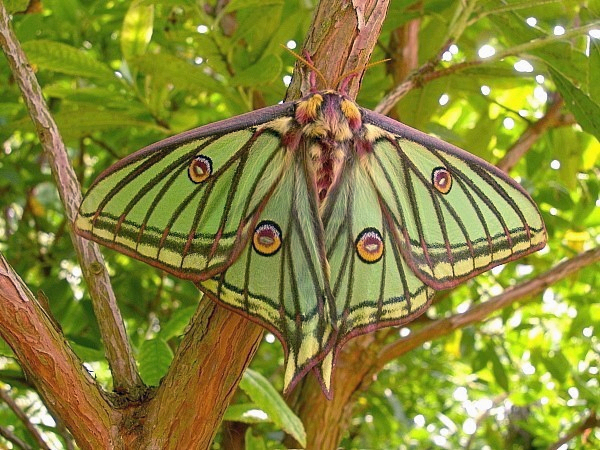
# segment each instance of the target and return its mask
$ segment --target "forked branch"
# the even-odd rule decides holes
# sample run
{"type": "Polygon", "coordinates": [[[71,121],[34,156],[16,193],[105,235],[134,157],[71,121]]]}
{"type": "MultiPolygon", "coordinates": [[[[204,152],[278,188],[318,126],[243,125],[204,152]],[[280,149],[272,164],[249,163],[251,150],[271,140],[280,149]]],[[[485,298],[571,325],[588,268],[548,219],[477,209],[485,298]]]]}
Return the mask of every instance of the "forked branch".
{"type": "MultiPolygon", "coordinates": [[[[20,88],[43,149],[52,167],[52,172],[68,221],[72,224],[76,216],[81,199],[81,190],[56,124],[47,107],[41,89],[24,53],[10,26],[9,15],[0,0],[0,47],[4,52],[16,81],[20,88]]],[[[123,323],[104,263],[103,258],[96,244],[86,240],[75,234],[70,225],[69,230],[74,247],[91,295],[93,305],[106,351],[106,356],[113,375],[115,391],[134,391],[136,387],[142,384],[123,323]]],[[[24,340],[20,345],[28,345],[24,340]]]]}

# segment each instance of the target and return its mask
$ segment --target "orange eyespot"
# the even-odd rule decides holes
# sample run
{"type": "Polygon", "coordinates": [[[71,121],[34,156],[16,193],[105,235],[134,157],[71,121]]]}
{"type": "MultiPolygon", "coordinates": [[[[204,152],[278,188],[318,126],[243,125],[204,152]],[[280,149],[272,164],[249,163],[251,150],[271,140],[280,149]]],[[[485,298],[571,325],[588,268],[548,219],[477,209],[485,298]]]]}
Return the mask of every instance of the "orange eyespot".
{"type": "Polygon", "coordinates": [[[443,194],[447,194],[451,190],[452,184],[452,176],[450,172],[446,168],[442,167],[438,167],[433,169],[431,178],[433,187],[438,191],[443,194]]]}
{"type": "Polygon", "coordinates": [[[374,228],[365,228],[358,236],[355,242],[356,251],[359,258],[366,263],[376,263],[382,258],[384,250],[384,243],[380,232],[374,228]]]}
{"type": "Polygon", "coordinates": [[[212,173],[212,160],[208,157],[200,155],[194,158],[190,164],[188,168],[188,175],[191,181],[197,184],[204,182],[212,173]]]}
{"type": "Polygon", "coordinates": [[[280,227],[274,222],[267,220],[260,222],[255,229],[253,237],[253,247],[258,254],[265,256],[269,256],[273,255],[281,248],[282,242],[282,233],[280,227]]]}

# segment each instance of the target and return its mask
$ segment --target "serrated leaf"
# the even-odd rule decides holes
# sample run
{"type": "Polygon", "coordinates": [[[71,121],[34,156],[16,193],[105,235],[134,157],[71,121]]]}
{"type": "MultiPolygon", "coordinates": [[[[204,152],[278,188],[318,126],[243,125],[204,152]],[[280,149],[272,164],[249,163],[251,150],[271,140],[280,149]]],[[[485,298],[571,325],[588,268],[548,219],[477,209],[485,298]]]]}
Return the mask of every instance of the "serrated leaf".
{"type": "Polygon", "coordinates": [[[154,14],[154,4],[145,5],[134,1],[129,8],[123,22],[121,34],[121,49],[124,60],[129,60],[135,56],[143,55],[146,51],[153,34],[154,14]]]}
{"type": "Polygon", "coordinates": [[[92,78],[104,78],[111,81],[115,80],[113,73],[108,66],[104,65],[89,54],[84,51],[62,43],[46,40],[37,40],[24,42],[23,47],[31,63],[43,69],[76,76],[92,78]]]}
{"type": "Polygon", "coordinates": [[[239,422],[252,424],[253,423],[265,423],[270,422],[269,416],[254,403],[243,403],[239,404],[233,404],[228,407],[222,420],[239,422]]]}
{"type": "Polygon", "coordinates": [[[182,335],[188,325],[190,320],[197,308],[195,305],[190,307],[182,308],[175,311],[167,322],[163,324],[161,322],[161,329],[159,335],[163,340],[167,341],[173,337],[182,335]]]}
{"type": "Polygon", "coordinates": [[[266,412],[275,425],[279,427],[291,436],[304,447],[306,446],[306,433],[302,423],[267,379],[257,372],[250,369],[246,369],[239,386],[252,400],[261,409],[266,412]]]}
{"type": "Polygon", "coordinates": [[[600,140],[600,106],[596,103],[587,95],[559,72],[552,67],[548,67],[550,73],[555,83],[558,90],[564,99],[566,104],[569,108],[583,129],[600,140]]]}
{"type": "Polygon", "coordinates": [[[173,358],[173,354],[167,343],[163,339],[150,339],[143,342],[140,348],[138,361],[141,376],[144,382],[148,385],[155,386],[159,384],[161,379],[166,373],[173,358]]]}

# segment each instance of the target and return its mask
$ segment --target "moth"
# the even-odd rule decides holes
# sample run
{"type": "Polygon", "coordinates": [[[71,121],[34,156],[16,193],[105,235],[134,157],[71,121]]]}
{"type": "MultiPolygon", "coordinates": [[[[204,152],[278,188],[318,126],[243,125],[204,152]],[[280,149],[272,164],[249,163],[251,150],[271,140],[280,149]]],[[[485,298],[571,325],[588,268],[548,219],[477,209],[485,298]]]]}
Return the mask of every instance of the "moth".
{"type": "Polygon", "coordinates": [[[212,300],[260,324],[279,338],[285,351],[284,391],[288,391],[313,368],[327,397],[331,396],[331,377],[337,353],[348,339],[381,327],[404,324],[425,312],[436,290],[448,289],[486,270],[541,249],[546,243],[545,227],[537,206],[521,186],[497,168],[459,148],[357,105],[344,92],[313,90],[302,99],[272,106],[188,131],[166,139],[131,154],[103,172],[87,191],[74,226],[79,234],[192,282],[212,300]]]}

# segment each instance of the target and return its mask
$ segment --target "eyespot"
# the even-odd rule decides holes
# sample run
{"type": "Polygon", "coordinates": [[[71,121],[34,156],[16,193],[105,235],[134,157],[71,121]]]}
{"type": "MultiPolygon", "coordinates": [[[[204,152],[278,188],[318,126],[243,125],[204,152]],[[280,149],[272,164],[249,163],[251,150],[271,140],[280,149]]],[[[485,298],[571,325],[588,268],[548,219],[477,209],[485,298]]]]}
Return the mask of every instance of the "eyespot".
{"type": "Polygon", "coordinates": [[[365,228],[358,236],[355,242],[356,251],[359,258],[366,263],[376,263],[382,258],[384,250],[384,245],[382,237],[379,231],[374,228],[365,228]]]}
{"type": "Polygon", "coordinates": [[[433,169],[431,177],[433,187],[439,192],[443,194],[447,194],[451,190],[452,184],[452,176],[450,172],[446,168],[442,167],[438,167],[433,169]]]}
{"type": "Polygon", "coordinates": [[[274,222],[267,220],[260,222],[255,229],[253,237],[253,247],[258,254],[265,256],[273,256],[281,248],[282,242],[282,233],[280,227],[274,222]]]}
{"type": "Polygon", "coordinates": [[[212,173],[212,161],[208,156],[199,155],[194,158],[191,162],[188,168],[188,175],[191,181],[197,184],[204,182],[212,173]]]}

